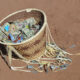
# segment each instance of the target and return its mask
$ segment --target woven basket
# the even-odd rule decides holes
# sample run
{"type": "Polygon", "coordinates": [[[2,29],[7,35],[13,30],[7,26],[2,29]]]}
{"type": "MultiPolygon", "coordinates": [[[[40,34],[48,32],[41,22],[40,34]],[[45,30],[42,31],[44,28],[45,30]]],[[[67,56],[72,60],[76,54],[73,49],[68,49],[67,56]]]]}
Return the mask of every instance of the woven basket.
{"type": "Polygon", "coordinates": [[[20,43],[12,44],[14,43],[6,43],[0,42],[2,44],[6,46],[7,45],[9,45],[15,48],[19,53],[21,55],[25,58],[29,60],[38,59],[39,58],[44,54],[46,45],[46,28],[47,24],[46,26],[47,23],[46,16],[44,12],[40,10],[36,9],[24,9],[26,10],[21,10],[16,12],[9,15],[1,21],[0,20],[0,25],[1,27],[4,23],[17,20],[18,19],[26,19],[30,17],[34,17],[36,20],[41,22],[41,26],[42,26],[40,30],[38,30],[40,31],[36,33],[38,34],[36,34],[32,37],[31,38],[20,43]]]}

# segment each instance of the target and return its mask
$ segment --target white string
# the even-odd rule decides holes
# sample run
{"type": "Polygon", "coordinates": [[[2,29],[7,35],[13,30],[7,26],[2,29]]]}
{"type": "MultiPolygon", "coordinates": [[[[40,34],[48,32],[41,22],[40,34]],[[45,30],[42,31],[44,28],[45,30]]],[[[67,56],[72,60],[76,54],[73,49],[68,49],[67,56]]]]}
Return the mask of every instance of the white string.
{"type": "MultiPolygon", "coordinates": [[[[16,67],[12,67],[11,65],[11,69],[15,71],[19,71],[28,72],[32,72],[29,70],[25,70],[19,69],[16,67]]],[[[22,68],[23,68],[23,67],[22,66],[22,68]]]]}
{"type": "Polygon", "coordinates": [[[51,34],[51,31],[50,31],[48,23],[47,24],[47,29],[49,33],[47,34],[49,34],[51,39],[52,39],[52,41],[58,49],[65,53],[69,55],[74,55],[72,54],[67,52],[58,47],[53,38],[51,34]]]}

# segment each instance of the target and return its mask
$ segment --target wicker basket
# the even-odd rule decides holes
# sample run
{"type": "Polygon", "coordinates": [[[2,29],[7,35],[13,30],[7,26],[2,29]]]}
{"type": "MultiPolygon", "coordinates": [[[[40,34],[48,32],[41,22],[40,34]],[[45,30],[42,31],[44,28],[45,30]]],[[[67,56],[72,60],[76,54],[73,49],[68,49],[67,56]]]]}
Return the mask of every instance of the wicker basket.
{"type": "Polygon", "coordinates": [[[18,19],[25,19],[30,17],[34,17],[37,21],[41,21],[41,26],[42,26],[40,30],[38,30],[40,31],[36,33],[38,34],[36,34],[32,37],[31,38],[20,43],[12,44],[14,43],[6,43],[0,42],[2,44],[6,46],[7,45],[9,45],[15,48],[19,53],[21,55],[27,59],[30,60],[37,59],[43,55],[45,51],[46,43],[46,26],[47,22],[45,13],[43,11],[36,9],[30,9],[32,8],[28,9],[22,10],[16,12],[9,15],[0,22],[0,26],[1,26],[5,23],[10,21],[14,21],[18,19]]]}

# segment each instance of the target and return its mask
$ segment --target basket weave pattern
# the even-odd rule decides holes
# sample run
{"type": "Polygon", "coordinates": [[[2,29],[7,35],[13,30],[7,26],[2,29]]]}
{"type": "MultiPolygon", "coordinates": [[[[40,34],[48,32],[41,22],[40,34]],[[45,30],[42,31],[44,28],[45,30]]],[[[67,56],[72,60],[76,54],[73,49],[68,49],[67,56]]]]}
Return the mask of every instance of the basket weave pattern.
{"type": "Polygon", "coordinates": [[[19,45],[14,46],[15,49],[23,56],[28,59],[33,59],[37,58],[43,54],[44,54],[46,45],[46,33],[45,29],[46,31],[45,27],[44,29],[37,37],[26,43],[19,45]]]}
{"type": "MultiPolygon", "coordinates": [[[[37,35],[35,35],[37,36],[28,41],[26,41],[23,43],[17,45],[16,43],[15,45],[9,44],[9,45],[13,46],[17,51],[17,52],[27,59],[30,60],[36,59],[43,55],[45,51],[46,45],[46,25],[44,26],[42,25],[46,22],[45,19],[43,12],[36,10],[31,9],[33,10],[30,12],[23,11],[16,13],[13,15],[9,16],[1,22],[0,26],[1,24],[1,26],[5,23],[11,21],[12,22],[16,20],[22,19],[26,19],[32,17],[34,17],[38,24],[38,22],[41,22],[41,29],[43,27],[42,31],[37,35]]],[[[7,42],[6,45],[8,45],[7,42]]]]}

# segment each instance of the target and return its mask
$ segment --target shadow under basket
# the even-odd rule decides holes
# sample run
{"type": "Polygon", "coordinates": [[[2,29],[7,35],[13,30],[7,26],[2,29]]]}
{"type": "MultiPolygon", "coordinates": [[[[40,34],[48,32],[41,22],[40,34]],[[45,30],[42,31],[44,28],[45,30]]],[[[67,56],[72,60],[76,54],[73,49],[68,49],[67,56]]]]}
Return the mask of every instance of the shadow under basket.
{"type": "Polygon", "coordinates": [[[24,10],[18,11],[9,15],[0,22],[0,26],[1,26],[5,23],[7,22],[11,22],[21,19],[26,19],[32,17],[34,17],[37,22],[38,22],[41,27],[39,31],[32,37],[31,38],[21,42],[22,43],[15,43],[17,44],[10,43],[6,43],[0,42],[0,44],[7,46],[11,46],[14,47],[17,52],[22,56],[28,60],[32,60],[40,58],[43,54],[44,55],[46,47],[46,27],[47,25],[46,24],[47,22],[45,13],[43,11],[36,9],[26,9],[24,10]]]}

